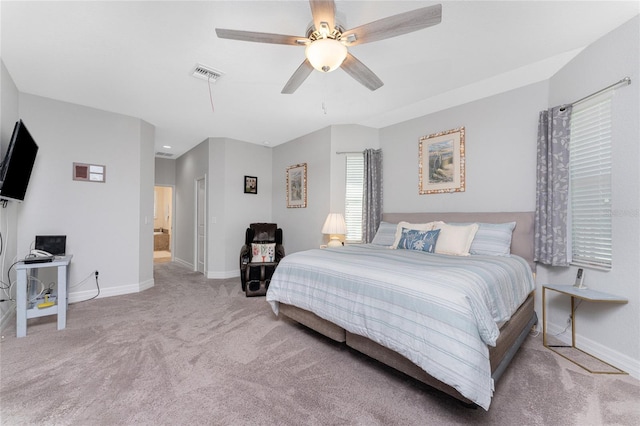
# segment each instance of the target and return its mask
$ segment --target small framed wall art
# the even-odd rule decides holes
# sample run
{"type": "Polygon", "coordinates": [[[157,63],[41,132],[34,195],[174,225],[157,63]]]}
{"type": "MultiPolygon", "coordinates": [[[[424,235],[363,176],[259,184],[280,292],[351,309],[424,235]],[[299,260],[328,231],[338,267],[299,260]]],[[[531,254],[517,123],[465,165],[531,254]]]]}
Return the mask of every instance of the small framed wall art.
{"type": "Polygon", "coordinates": [[[257,194],[258,182],[258,178],[254,176],[244,176],[244,193],[253,194],[257,194]]]}
{"type": "Polygon", "coordinates": [[[73,162],[73,180],[83,181],[104,183],[106,178],[106,165],[100,165],[81,163],[73,162]]]}
{"type": "Polygon", "coordinates": [[[307,163],[302,163],[288,167],[286,177],[286,188],[287,208],[306,208],[307,204],[307,163]]]}
{"type": "Polygon", "coordinates": [[[460,192],[465,192],[465,127],[458,128],[422,137],[419,141],[419,194],[430,194],[460,192]]]}

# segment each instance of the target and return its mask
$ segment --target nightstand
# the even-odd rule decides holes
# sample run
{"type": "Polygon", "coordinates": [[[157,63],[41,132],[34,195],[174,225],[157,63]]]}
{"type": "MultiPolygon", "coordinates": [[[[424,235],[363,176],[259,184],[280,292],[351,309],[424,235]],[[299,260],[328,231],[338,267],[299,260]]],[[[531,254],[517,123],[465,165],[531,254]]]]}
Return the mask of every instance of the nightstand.
{"type": "Polygon", "coordinates": [[[548,284],[542,287],[543,332],[543,345],[554,352],[590,372],[596,374],[627,374],[626,372],[576,347],[576,341],[575,330],[576,326],[575,309],[575,299],[578,299],[591,302],[604,302],[620,304],[628,303],[627,299],[622,297],[585,288],[580,289],[570,285],[552,285],[548,284]],[[571,346],[563,345],[550,345],[547,341],[546,318],[546,290],[553,291],[567,295],[571,297],[571,317],[572,337],[571,346]],[[577,351],[587,357],[587,359],[591,358],[609,366],[613,371],[592,370],[582,363],[572,359],[564,353],[560,352],[559,348],[569,348],[577,351]]]}

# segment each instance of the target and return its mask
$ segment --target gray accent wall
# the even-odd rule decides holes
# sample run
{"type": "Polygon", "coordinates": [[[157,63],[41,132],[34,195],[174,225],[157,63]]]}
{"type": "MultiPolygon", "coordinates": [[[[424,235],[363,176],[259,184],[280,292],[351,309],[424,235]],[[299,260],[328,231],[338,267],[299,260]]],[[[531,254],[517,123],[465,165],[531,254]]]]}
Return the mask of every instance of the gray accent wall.
{"type": "MultiPolygon", "coordinates": [[[[5,67],[4,62],[0,59],[0,161],[3,159],[9,144],[15,123],[19,118],[19,92],[12,78],[5,67]]],[[[0,232],[2,236],[2,256],[0,256],[0,280],[6,282],[6,273],[11,265],[17,253],[17,213],[19,206],[18,202],[9,202],[6,208],[0,208],[0,232]]],[[[0,303],[0,330],[11,317],[15,309],[12,303],[8,300],[0,303]]],[[[0,299],[10,299],[9,295],[4,291],[0,291],[0,299]]],[[[14,291],[10,296],[16,296],[14,291]]]]}
{"type": "Polygon", "coordinates": [[[153,245],[153,127],[139,119],[32,95],[21,93],[19,112],[40,147],[25,200],[19,207],[17,234],[17,255],[22,258],[29,253],[36,235],[67,235],[67,252],[74,255],[70,269],[69,282],[72,288],[69,294],[69,302],[85,300],[97,294],[95,279],[84,279],[98,269],[101,297],[131,293],[153,286],[151,249],[153,245]],[[72,162],[106,165],[106,181],[102,183],[72,181],[72,162]]]}
{"type": "MultiPolygon", "coordinates": [[[[336,125],[331,127],[330,172],[330,207],[328,213],[344,213],[345,208],[346,174],[346,153],[353,153],[362,152],[366,149],[372,148],[375,149],[379,148],[379,130],[372,128],[359,125],[336,125]]],[[[325,235],[323,243],[327,243],[330,237],[325,235]]]]}
{"type": "Polygon", "coordinates": [[[384,212],[437,212],[506,211],[532,211],[535,207],[536,138],[538,112],[547,108],[548,82],[541,82],[438,112],[385,128],[380,130],[380,146],[383,150],[384,212]],[[465,126],[465,163],[466,187],[464,192],[419,195],[419,141],[421,137],[457,128],[465,126]]]}
{"type": "MultiPolygon", "coordinates": [[[[588,348],[590,352],[628,371],[636,377],[640,377],[640,261],[640,246],[637,239],[640,234],[640,119],[640,17],[636,17],[589,46],[550,79],[549,106],[573,102],[601,89],[627,76],[631,78],[633,84],[616,89],[612,104],[612,162],[613,168],[612,185],[613,189],[612,200],[613,252],[612,269],[606,272],[594,269],[585,269],[585,285],[591,289],[610,293],[629,298],[629,304],[617,305],[602,303],[582,303],[576,313],[576,331],[581,347],[588,348]]],[[[545,283],[558,284],[573,284],[578,267],[565,268],[538,266],[538,286],[545,283]]],[[[569,309],[567,298],[555,298],[549,311],[551,323],[559,327],[564,327],[569,309]]]]}
{"type": "Polygon", "coordinates": [[[154,218],[154,186],[155,164],[154,154],[155,142],[155,127],[140,119],[139,166],[139,180],[140,184],[138,188],[139,194],[140,225],[139,226],[139,275],[138,282],[143,284],[143,289],[153,285],[153,250],[149,249],[154,246],[153,234],[154,218]]]}
{"type": "Polygon", "coordinates": [[[208,259],[210,266],[207,276],[211,278],[227,278],[239,275],[239,254],[244,241],[246,229],[251,222],[268,222],[272,221],[271,204],[272,185],[271,174],[272,153],[270,148],[227,138],[210,138],[210,158],[211,170],[209,182],[209,210],[208,219],[209,239],[209,252],[208,259]],[[244,194],[244,175],[258,177],[258,194],[244,194]]]}
{"type": "Polygon", "coordinates": [[[313,248],[318,248],[324,241],[321,229],[329,211],[331,181],[330,177],[331,165],[331,128],[327,127],[310,134],[273,148],[273,219],[283,230],[283,243],[286,253],[290,253],[313,248]],[[287,167],[307,163],[307,208],[287,208],[286,193],[286,177],[287,167]]]}
{"type": "Polygon", "coordinates": [[[209,140],[206,139],[195,147],[175,160],[175,178],[176,190],[174,195],[176,208],[174,213],[175,227],[172,237],[174,238],[174,260],[179,262],[195,270],[196,265],[195,258],[195,248],[196,222],[195,218],[196,212],[195,208],[196,196],[196,180],[202,177],[206,177],[209,171],[209,140]]]}
{"type": "Polygon", "coordinates": [[[207,230],[206,263],[206,277],[211,278],[227,278],[239,275],[239,253],[244,241],[245,230],[251,222],[270,222],[272,218],[272,150],[266,147],[227,138],[209,138],[176,160],[176,207],[175,258],[195,270],[195,179],[206,175],[207,189],[206,226],[207,230]],[[258,194],[244,194],[244,175],[258,177],[258,194]]]}
{"type": "Polygon", "coordinates": [[[175,186],[176,180],[176,161],[172,159],[160,158],[155,158],[154,184],[162,186],[175,186]]]}

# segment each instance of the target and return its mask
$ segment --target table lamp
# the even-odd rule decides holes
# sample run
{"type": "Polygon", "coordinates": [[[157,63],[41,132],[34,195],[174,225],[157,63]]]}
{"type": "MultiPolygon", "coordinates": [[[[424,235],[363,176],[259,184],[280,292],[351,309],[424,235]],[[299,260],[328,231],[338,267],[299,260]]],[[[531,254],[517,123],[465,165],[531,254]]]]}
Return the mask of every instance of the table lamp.
{"type": "Polygon", "coordinates": [[[340,241],[340,237],[346,234],[346,224],[343,215],[340,213],[330,213],[327,217],[322,229],[322,234],[330,234],[330,240],[327,247],[335,247],[342,246],[342,242],[340,241]]]}

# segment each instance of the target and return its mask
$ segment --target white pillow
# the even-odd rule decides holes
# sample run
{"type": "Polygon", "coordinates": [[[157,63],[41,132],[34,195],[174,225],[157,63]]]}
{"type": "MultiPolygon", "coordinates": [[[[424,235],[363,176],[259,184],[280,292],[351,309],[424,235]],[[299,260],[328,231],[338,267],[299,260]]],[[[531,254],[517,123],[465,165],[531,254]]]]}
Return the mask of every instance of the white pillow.
{"type": "Polygon", "coordinates": [[[467,226],[459,226],[451,225],[441,222],[436,224],[434,229],[440,229],[440,233],[435,248],[435,252],[439,254],[443,254],[461,256],[468,256],[470,247],[477,231],[478,231],[479,225],[475,223],[467,226]]]}
{"type": "Polygon", "coordinates": [[[412,230],[425,231],[430,231],[434,229],[434,225],[438,223],[443,223],[441,222],[432,222],[420,224],[413,224],[403,221],[398,223],[396,228],[395,239],[391,247],[393,249],[397,249],[400,240],[402,236],[402,232],[403,228],[412,230]]]}

